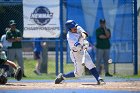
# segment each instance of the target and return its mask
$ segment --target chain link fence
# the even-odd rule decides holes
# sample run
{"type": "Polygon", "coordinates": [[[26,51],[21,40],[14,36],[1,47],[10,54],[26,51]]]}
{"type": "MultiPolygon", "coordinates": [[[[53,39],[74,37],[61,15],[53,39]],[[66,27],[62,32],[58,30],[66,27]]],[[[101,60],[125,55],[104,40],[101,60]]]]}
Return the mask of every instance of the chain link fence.
{"type": "Polygon", "coordinates": [[[1,17],[0,25],[1,23],[0,29],[1,33],[0,34],[0,38],[4,33],[5,35],[5,28],[9,27],[9,21],[11,20],[15,20],[17,24],[17,28],[21,31],[23,31],[23,10],[22,3],[14,4],[6,4],[0,3],[0,19],[1,17]]]}
{"type": "MultiPolygon", "coordinates": [[[[9,26],[9,20],[15,20],[17,24],[17,29],[18,29],[23,32],[23,7],[22,3],[10,3],[8,4],[0,3],[0,20],[1,18],[0,25],[1,23],[0,29],[1,33],[0,34],[0,38],[4,33],[5,35],[5,28],[9,26]]],[[[48,53],[47,66],[48,64],[47,72],[49,73],[53,73],[55,76],[55,71],[56,59],[55,61],[56,55],[56,50],[55,52],[56,43],[54,42],[47,42],[47,49],[48,53]]],[[[33,41],[30,41],[30,39],[23,39],[22,46],[23,44],[23,56],[26,62],[26,59],[32,59],[30,60],[34,61],[33,56],[33,41]]],[[[129,72],[125,74],[133,74],[133,64],[129,64],[123,63],[125,64],[116,64],[117,69],[116,67],[117,72],[122,74],[126,72],[129,72]],[[127,65],[128,68],[127,69],[123,68],[127,65]]],[[[67,8],[70,7],[73,9],[75,8],[74,12],[75,11],[81,11],[83,7],[79,8],[79,5],[73,5],[69,3],[70,4],[66,3],[71,1],[69,0],[64,0],[63,9],[64,23],[66,19],[66,16],[68,16],[66,12],[68,12],[67,8]],[[79,10],[76,10],[77,9],[79,10]]],[[[64,73],[68,72],[74,69],[73,64],[71,63],[67,63],[67,52],[66,50],[67,44],[68,43],[64,42],[64,73]]],[[[111,64],[110,67],[110,72],[113,73],[114,68],[114,64],[111,64]]],[[[66,32],[64,28],[64,39],[66,39],[66,32]]],[[[85,13],[92,15],[90,12],[85,10],[84,9],[85,13]]],[[[122,34],[118,37],[123,38],[123,31],[119,32],[122,33],[122,34]]],[[[124,5],[120,6],[117,6],[121,8],[123,7],[125,8],[125,6],[124,5]]],[[[109,26],[112,26],[112,29],[115,29],[115,27],[113,28],[112,24],[109,24],[109,26]]],[[[82,25],[82,27],[86,28],[86,30],[90,29],[82,25]]],[[[99,7],[99,11],[101,8],[102,7],[99,7]]],[[[120,17],[120,15],[116,15],[119,17],[120,17]]],[[[113,34],[116,35],[117,32],[113,34]]],[[[93,14],[94,17],[96,15],[94,14],[93,14]]],[[[131,3],[131,1],[127,1],[131,3]]],[[[123,30],[123,26],[121,29],[123,30]]],[[[57,60],[60,60],[60,58],[58,57],[59,59],[57,60]]],[[[108,7],[105,8],[109,8],[109,5],[108,7]]],[[[71,13],[74,11],[69,12],[71,13]]],[[[130,33],[125,34],[127,35],[130,33]]],[[[78,0],[77,1],[74,2],[78,2],[78,0]]],[[[128,5],[127,3],[126,7],[128,5]]],[[[84,7],[88,8],[85,6],[84,6],[84,7]]],[[[95,1],[97,0],[92,0],[95,1]]],[[[81,23],[83,22],[78,22],[81,23]]],[[[119,57],[119,52],[118,55],[119,57]]],[[[112,0],[114,1],[116,0],[112,0]]],[[[90,7],[89,5],[88,7],[90,7]]],[[[130,11],[132,11],[131,9],[130,11]]],[[[107,18],[109,18],[108,16],[107,18]]],[[[88,23],[87,25],[89,25],[88,23]]],[[[116,25],[115,23],[114,25],[116,25]]],[[[114,45],[116,45],[115,43],[114,45]]],[[[58,46],[60,46],[59,44],[58,46]]],[[[59,50],[59,47],[58,48],[59,50]]]]}

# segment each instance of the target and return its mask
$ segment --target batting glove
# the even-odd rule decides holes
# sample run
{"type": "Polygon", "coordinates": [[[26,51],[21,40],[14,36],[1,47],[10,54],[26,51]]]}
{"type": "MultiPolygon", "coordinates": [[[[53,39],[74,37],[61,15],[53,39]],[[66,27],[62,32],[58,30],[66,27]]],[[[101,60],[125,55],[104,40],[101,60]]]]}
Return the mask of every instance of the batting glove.
{"type": "Polygon", "coordinates": [[[83,49],[87,49],[89,46],[89,42],[86,40],[84,40],[83,43],[83,49]]]}

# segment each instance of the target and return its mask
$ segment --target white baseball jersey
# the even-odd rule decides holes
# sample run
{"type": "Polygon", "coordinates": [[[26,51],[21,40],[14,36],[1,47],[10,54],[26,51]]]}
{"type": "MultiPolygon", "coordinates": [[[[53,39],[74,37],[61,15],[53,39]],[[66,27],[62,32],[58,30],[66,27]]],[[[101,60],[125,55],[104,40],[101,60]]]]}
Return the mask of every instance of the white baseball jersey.
{"type": "MultiPolygon", "coordinates": [[[[83,44],[83,40],[84,40],[81,35],[82,32],[85,32],[83,28],[79,26],[77,26],[77,33],[73,33],[69,31],[68,30],[67,37],[68,43],[71,51],[70,52],[70,56],[72,61],[74,62],[75,70],[74,72],[76,77],[78,77],[82,76],[82,75],[84,71],[84,66],[82,64],[83,50],[82,49],[79,51],[78,51],[76,46],[75,45],[77,42],[81,44],[82,46],[83,44]]],[[[95,66],[88,52],[86,52],[85,65],[89,70],[95,67],[95,66]]]]}
{"type": "Polygon", "coordinates": [[[6,38],[6,34],[4,34],[3,36],[2,34],[1,41],[3,46],[3,50],[6,51],[8,47],[11,47],[12,46],[12,42],[7,41],[6,38]]]}

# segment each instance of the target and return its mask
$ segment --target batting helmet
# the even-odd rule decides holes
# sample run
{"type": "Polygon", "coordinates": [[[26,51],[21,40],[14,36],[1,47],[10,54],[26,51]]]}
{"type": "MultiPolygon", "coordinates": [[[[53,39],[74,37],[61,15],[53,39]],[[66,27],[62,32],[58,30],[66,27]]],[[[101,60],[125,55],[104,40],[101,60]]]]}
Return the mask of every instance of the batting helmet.
{"type": "Polygon", "coordinates": [[[65,24],[66,28],[69,30],[77,26],[79,24],[75,24],[77,23],[73,20],[67,20],[67,22],[65,24]]]}

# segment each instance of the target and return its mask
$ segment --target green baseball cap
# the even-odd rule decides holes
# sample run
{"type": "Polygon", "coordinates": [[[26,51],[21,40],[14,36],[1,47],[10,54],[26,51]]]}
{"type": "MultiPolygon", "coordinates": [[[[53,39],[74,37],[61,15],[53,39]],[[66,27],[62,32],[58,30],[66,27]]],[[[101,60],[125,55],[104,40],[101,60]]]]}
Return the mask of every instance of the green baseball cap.
{"type": "Polygon", "coordinates": [[[100,19],[100,23],[105,23],[107,21],[104,19],[100,19]]]}
{"type": "Polygon", "coordinates": [[[15,20],[10,20],[9,23],[9,25],[16,25],[15,20]]]}

